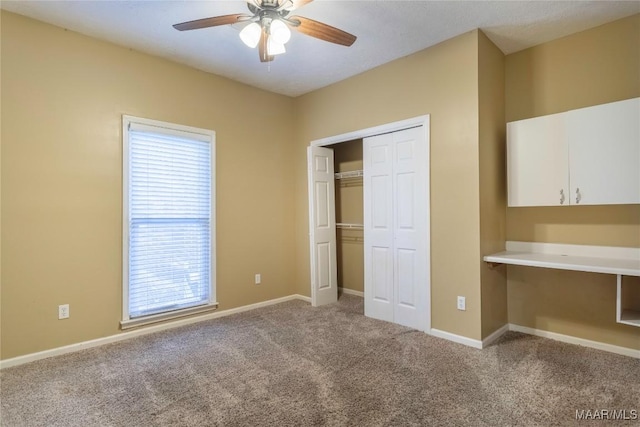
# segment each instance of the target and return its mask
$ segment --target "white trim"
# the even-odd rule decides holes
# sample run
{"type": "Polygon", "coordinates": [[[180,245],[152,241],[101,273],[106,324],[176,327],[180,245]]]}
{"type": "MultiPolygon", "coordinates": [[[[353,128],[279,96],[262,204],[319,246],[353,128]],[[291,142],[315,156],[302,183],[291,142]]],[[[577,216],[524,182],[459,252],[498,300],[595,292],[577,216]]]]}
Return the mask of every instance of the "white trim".
{"type": "Polygon", "coordinates": [[[501,327],[488,336],[482,340],[482,348],[486,348],[492,344],[504,334],[509,331],[509,324],[506,324],[501,327]]]}
{"type": "Polygon", "coordinates": [[[613,258],[635,260],[640,259],[640,248],[624,247],[597,246],[564,244],[512,241],[506,241],[506,250],[520,252],[549,254],[554,255],[561,255],[602,258],[613,258]]]}
{"type": "Polygon", "coordinates": [[[508,331],[518,332],[558,341],[570,344],[579,345],[630,357],[640,359],[640,350],[599,342],[581,338],[557,333],[513,324],[507,324],[497,330],[482,341],[477,340],[436,329],[431,329],[431,335],[437,337],[478,349],[482,349],[487,347],[501,336],[508,331]]]}
{"type": "Polygon", "coordinates": [[[291,300],[300,300],[309,303],[310,305],[312,301],[311,297],[306,296],[298,294],[294,294],[287,297],[283,297],[286,298],[281,302],[285,302],[291,300]]]}
{"type": "Polygon", "coordinates": [[[352,295],[360,297],[364,297],[364,292],[360,291],[358,291],[342,287],[338,287],[339,292],[341,292],[344,294],[352,295]]]}
{"type": "Polygon", "coordinates": [[[432,328],[429,333],[433,336],[444,339],[471,347],[478,349],[483,349],[483,342],[481,341],[458,335],[448,332],[432,328]]]}
{"type": "Polygon", "coordinates": [[[481,341],[463,336],[436,329],[431,329],[431,335],[437,337],[478,349],[486,348],[494,342],[509,330],[509,325],[505,324],[481,341]]]}
{"type": "Polygon", "coordinates": [[[428,129],[428,122],[429,114],[408,119],[381,125],[359,130],[315,140],[311,142],[311,146],[326,146],[373,136],[397,131],[419,126],[424,126],[428,129]]]}
{"type": "Polygon", "coordinates": [[[87,349],[125,340],[145,335],[175,328],[207,320],[219,318],[235,314],[281,303],[293,300],[300,300],[310,303],[310,298],[302,295],[294,294],[288,296],[234,308],[215,312],[209,314],[178,320],[134,330],[96,339],[38,352],[0,361],[0,370],[6,368],[20,365],[34,361],[87,349]]]}
{"type": "Polygon", "coordinates": [[[616,321],[621,324],[622,314],[622,276],[617,274],[616,279],[616,321]]]}
{"type": "Polygon", "coordinates": [[[550,339],[566,343],[573,344],[605,351],[630,357],[640,359],[640,350],[633,349],[600,342],[594,341],[572,336],[557,333],[513,324],[509,324],[509,330],[550,339]]]}
{"type": "Polygon", "coordinates": [[[510,330],[508,324],[505,324],[481,341],[458,335],[448,332],[436,329],[431,329],[431,335],[474,348],[481,349],[488,347],[505,333],[510,330]]]}
{"type": "Polygon", "coordinates": [[[145,119],[124,115],[123,117],[127,119],[129,125],[128,130],[133,132],[158,134],[165,135],[169,135],[178,138],[192,140],[197,140],[203,142],[211,142],[213,130],[202,129],[154,120],[149,119],[145,119]],[[160,127],[161,131],[158,130],[160,127]]]}
{"type": "Polygon", "coordinates": [[[638,310],[626,309],[623,306],[623,281],[621,275],[617,275],[616,288],[616,321],[619,323],[628,325],[636,327],[640,327],[640,313],[638,310]]]}
{"type": "Polygon", "coordinates": [[[129,155],[129,124],[132,117],[123,114],[122,119],[122,212],[122,284],[122,305],[121,320],[127,320],[130,318],[128,305],[129,297],[129,288],[128,284],[129,270],[129,237],[129,178],[130,174],[129,155]]]}
{"type": "Polygon", "coordinates": [[[147,325],[194,315],[216,310],[219,305],[216,301],[215,303],[186,308],[178,310],[160,313],[120,322],[120,326],[122,330],[136,328],[147,325]]]}

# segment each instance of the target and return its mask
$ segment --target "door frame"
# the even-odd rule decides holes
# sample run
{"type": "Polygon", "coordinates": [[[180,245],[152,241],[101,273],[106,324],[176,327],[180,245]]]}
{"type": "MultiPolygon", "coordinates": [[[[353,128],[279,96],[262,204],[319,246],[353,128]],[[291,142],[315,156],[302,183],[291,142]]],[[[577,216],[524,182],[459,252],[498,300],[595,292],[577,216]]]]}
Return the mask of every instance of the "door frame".
{"type": "Polygon", "coordinates": [[[315,146],[327,146],[378,135],[407,129],[419,126],[425,126],[425,129],[428,129],[430,118],[430,114],[420,116],[390,123],[341,134],[320,139],[311,141],[310,145],[315,146]]]}
{"type": "MultiPolygon", "coordinates": [[[[310,142],[310,146],[328,146],[341,143],[407,129],[420,126],[424,126],[427,148],[427,159],[429,182],[427,189],[428,197],[426,213],[428,217],[427,238],[429,242],[427,246],[426,262],[428,263],[429,274],[427,278],[427,308],[428,312],[426,318],[425,332],[428,333],[431,329],[431,244],[430,239],[431,235],[430,230],[430,128],[430,114],[424,115],[354,131],[319,139],[310,142]]],[[[314,273],[310,267],[310,286],[312,286],[314,273]]],[[[308,194],[308,203],[310,207],[312,202],[311,198],[313,194],[308,194]]],[[[316,305],[314,299],[312,291],[312,305],[316,305]]]]}

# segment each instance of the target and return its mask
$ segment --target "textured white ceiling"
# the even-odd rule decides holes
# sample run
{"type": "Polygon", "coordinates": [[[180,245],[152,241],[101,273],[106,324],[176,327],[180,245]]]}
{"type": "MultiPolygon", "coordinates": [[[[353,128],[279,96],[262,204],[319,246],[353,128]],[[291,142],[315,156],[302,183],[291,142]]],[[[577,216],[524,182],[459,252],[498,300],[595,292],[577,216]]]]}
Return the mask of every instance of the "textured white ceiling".
{"type": "Polygon", "coordinates": [[[246,47],[238,37],[240,28],[236,25],[179,32],[171,27],[176,23],[225,14],[248,12],[245,1],[3,1],[0,5],[4,9],[124,46],[159,56],[270,91],[291,96],[297,96],[328,85],[428,47],[476,28],[481,28],[503,52],[507,54],[640,12],[640,1],[342,1],[316,0],[293,13],[321,21],[356,35],[358,39],[352,47],[336,45],[296,33],[287,45],[287,52],[268,64],[260,62],[256,50],[246,47]]]}

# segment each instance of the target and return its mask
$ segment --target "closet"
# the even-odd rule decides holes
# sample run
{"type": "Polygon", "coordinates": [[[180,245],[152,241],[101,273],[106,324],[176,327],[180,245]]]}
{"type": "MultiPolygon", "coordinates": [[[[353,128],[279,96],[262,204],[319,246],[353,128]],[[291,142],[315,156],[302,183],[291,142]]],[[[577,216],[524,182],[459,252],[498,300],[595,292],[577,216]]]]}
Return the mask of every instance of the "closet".
{"type": "Polygon", "coordinates": [[[337,273],[338,286],[342,292],[363,296],[364,290],[364,259],[363,244],[364,240],[363,199],[363,143],[362,139],[332,145],[334,153],[335,189],[336,235],[337,273]]]}
{"type": "Polygon", "coordinates": [[[426,331],[430,325],[430,251],[429,228],[429,138],[427,117],[421,125],[390,132],[370,132],[359,139],[354,138],[308,147],[310,243],[312,295],[313,305],[321,305],[336,301],[339,286],[347,293],[364,293],[365,315],[426,331]]]}

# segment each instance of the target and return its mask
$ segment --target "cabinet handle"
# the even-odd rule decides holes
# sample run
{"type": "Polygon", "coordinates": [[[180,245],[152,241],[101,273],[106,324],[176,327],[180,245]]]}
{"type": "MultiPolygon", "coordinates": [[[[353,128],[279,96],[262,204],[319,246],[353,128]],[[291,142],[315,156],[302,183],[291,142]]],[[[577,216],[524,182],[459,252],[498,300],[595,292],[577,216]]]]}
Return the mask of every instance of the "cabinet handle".
{"type": "Polygon", "coordinates": [[[579,204],[581,199],[581,196],[579,188],[576,188],[576,204],[579,204]]]}
{"type": "Polygon", "coordinates": [[[560,202],[561,206],[563,203],[564,205],[565,197],[563,189],[560,189],[560,202]]]}

